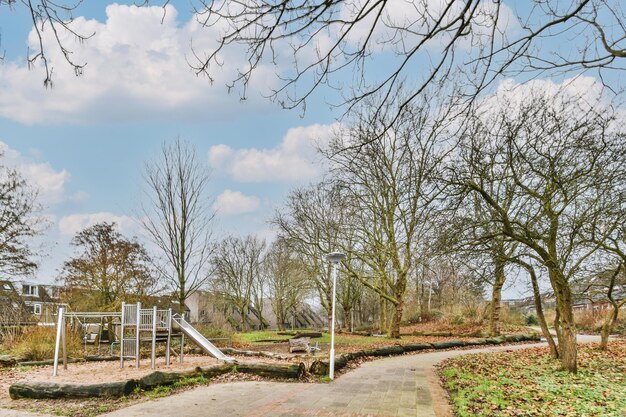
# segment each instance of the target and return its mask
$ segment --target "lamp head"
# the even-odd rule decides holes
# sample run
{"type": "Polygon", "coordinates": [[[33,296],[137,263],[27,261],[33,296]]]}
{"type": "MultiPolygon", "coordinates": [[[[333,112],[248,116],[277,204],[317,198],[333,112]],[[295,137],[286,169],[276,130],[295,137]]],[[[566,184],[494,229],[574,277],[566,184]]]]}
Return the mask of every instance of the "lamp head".
{"type": "Polygon", "coordinates": [[[326,255],[326,260],[332,263],[338,263],[346,259],[347,257],[344,253],[338,252],[332,252],[326,255]]]}

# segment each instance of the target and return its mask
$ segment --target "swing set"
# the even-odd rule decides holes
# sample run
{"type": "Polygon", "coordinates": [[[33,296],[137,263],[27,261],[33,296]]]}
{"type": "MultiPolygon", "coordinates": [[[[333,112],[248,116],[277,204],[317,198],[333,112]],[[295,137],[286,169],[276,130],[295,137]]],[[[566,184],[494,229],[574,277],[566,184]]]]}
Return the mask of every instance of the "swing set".
{"type": "Polygon", "coordinates": [[[180,349],[179,360],[183,363],[185,336],[187,336],[207,353],[218,359],[231,362],[235,359],[225,355],[181,316],[172,313],[172,309],[159,309],[155,306],[147,309],[142,309],[141,303],[127,304],[123,302],[120,312],[69,312],[61,306],[58,311],[56,341],[54,354],[53,377],[58,375],[59,354],[61,354],[64,369],[67,369],[67,322],[73,325],[75,320],[82,326],[85,351],[89,342],[97,343],[100,355],[100,344],[103,340],[105,320],[109,325],[107,340],[111,342],[111,354],[113,353],[114,339],[119,340],[120,350],[120,367],[124,368],[124,361],[134,359],[136,368],[140,367],[140,348],[142,342],[151,342],[151,368],[156,369],[156,342],[165,342],[165,364],[170,366],[171,337],[180,337],[180,349]],[[89,332],[90,326],[99,326],[98,332],[89,332]],[[174,335],[172,329],[177,330],[174,335]]]}

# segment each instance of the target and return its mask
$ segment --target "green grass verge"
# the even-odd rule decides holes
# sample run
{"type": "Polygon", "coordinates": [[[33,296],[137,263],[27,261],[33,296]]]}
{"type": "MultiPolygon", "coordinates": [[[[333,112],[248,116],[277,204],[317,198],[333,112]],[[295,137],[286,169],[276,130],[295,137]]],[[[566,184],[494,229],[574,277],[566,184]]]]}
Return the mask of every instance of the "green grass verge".
{"type": "Polygon", "coordinates": [[[600,416],[624,416],[626,408],[626,342],[613,342],[608,352],[599,352],[596,345],[581,345],[579,349],[579,371],[576,375],[559,370],[559,363],[549,356],[547,349],[526,349],[518,351],[468,355],[448,360],[442,365],[441,372],[444,385],[449,391],[456,414],[461,417],[478,416],[600,416]]]}
{"type": "MultiPolygon", "coordinates": [[[[335,334],[335,344],[338,346],[344,345],[348,346],[363,346],[374,345],[389,341],[398,342],[398,339],[394,339],[385,337],[375,337],[361,336],[342,334],[335,334]]],[[[278,335],[276,331],[269,331],[253,331],[242,333],[238,333],[233,336],[234,340],[238,342],[247,344],[254,343],[265,340],[284,340],[286,341],[293,337],[288,335],[278,335]]],[[[317,342],[326,344],[330,342],[331,337],[329,333],[323,333],[321,338],[314,338],[310,340],[314,343],[317,342]]]]}

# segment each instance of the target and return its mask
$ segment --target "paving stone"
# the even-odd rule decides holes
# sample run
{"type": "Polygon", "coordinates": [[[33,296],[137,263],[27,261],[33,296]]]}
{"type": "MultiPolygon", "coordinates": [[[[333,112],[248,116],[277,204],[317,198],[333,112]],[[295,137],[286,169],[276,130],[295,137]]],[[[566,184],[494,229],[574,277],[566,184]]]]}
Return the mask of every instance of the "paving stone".
{"type": "MultiPolygon", "coordinates": [[[[294,417],[363,417],[367,416],[378,417],[435,417],[431,393],[428,378],[433,376],[432,367],[442,360],[469,352],[465,351],[441,351],[381,359],[366,363],[328,384],[311,384],[264,382],[243,382],[216,384],[201,387],[172,396],[134,405],[100,417],[143,417],[157,415],[161,417],[228,417],[232,416],[253,417],[287,416],[294,417]]],[[[472,352],[513,348],[508,346],[476,349],[472,352]]],[[[437,397],[437,407],[441,406],[442,399],[437,397]]]]}

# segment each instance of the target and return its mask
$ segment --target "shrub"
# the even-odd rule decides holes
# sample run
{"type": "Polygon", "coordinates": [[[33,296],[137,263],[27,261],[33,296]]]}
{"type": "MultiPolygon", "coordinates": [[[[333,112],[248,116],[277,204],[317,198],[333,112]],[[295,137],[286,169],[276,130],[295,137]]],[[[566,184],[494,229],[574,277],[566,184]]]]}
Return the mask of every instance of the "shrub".
{"type": "Polygon", "coordinates": [[[515,308],[510,308],[506,306],[503,306],[500,315],[500,319],[502,324],[515,325],[525,325],[526,319],[523,313],[519,310],[515,308]]]}
{"type": "MultiPolygon", "coordinates": [[[[56,327],[33,326],[24,330],[18,338],[14,341],[10,347],[11,350],[16,356],[33,361],[53,359],[56,339],[56,327]]],[[[67,344],[68,351],[75,355],[82,351],[80,335],[76,332],[68,331],[67,344]]]]}
{"type": "Polygon", "coordinates": [[[537,316],[533,314],[530,314],[526,316],[526,324],[530,326],[535,326],[539,324],[537,316]]]}
{"type": "MultiPolygon", "coordinates": [[[[228,328],[222,327],[217,327],[206,325],[196,325],[196,329],[204,336],[209,339],[214,338],[232,338],[234,332],[228,328]]],[[[228,343],[225,341],[214,341],[213,343],[219,346],[225,347],[228,343]]]]}

